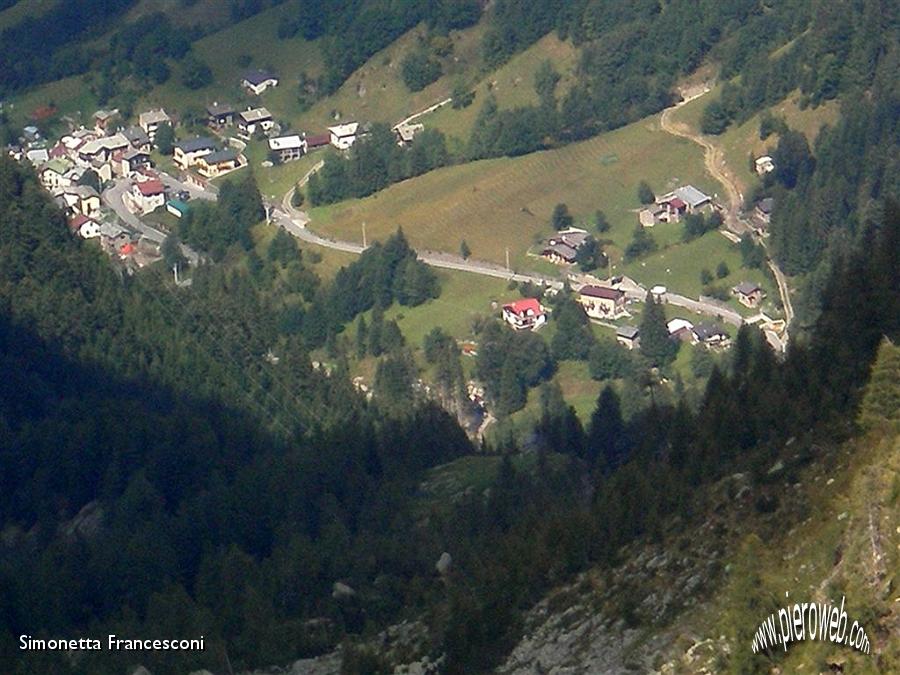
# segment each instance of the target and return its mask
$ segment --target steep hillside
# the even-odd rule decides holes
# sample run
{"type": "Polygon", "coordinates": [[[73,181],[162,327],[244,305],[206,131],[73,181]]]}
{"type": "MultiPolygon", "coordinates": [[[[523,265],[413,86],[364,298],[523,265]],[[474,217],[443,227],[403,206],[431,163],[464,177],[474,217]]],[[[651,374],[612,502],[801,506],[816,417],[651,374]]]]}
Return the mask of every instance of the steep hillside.
{"type": "Polygon", "coordinates": [[[900,610],[896,587],[900,572],[900,435],[897,428],[898,412],[900,348],[884,342],[874,370],[892,378],[890,386],[877,385],[876,398],[896,405],[866,414],[868,433],[848,443],[825,450],[821,458],[812,462],[801,449],[788,462],[778,462],[768,470],[762,485],[753,485],[746,475],[734,474],[712,489],[705,503],[709,516],[699,528],[677,534],[677,521],[669,521],[661,541],[642,541],[621,552],[627,563],[609,571],[587,571],[573,584],[557,589],[527,614],[523,639],[498,672],[519,675],[562,668],[571,673],[621,673],[654,670],[667,674],[704,672],[765,673],[776,667],[782,672],[821,672],[838,667],[852,673],[895,673],[900,665],[900,610]],[[751,652],[752,635],[769,614],[796,602],[840,603],[845,596],[849,623],[859,621],[872,645],[868,655],[827,641],[799,641],[765,655],[751,652]]]}

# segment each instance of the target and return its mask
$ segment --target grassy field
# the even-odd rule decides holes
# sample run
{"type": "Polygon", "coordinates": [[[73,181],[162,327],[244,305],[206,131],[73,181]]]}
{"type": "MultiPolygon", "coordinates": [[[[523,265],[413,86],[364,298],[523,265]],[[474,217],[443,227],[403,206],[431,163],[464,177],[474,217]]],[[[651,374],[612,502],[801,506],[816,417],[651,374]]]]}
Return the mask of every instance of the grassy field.
{"type": "Polygon", "coordinates": [[[448,97],[457,78],[468,82],[481,67],[481,40],[486,25],[482,22],[465,30],[450,32],[453,48],[452,55],[443,59],[444,73],[439,79],[418,92],[411,92],[402,81],[401,63],[406,54],[418,48],[426,33],[423,25],[408,32],[388,47],[378,52],[351,75],[335,94],[319,102],[296,118],[297,128],[320,131],[330,124],[334,124],[336,118],[366,122],[383,122],[393,125],[411,114],[418,112],[448,97]]]}
{"type": "Polygon", "coordinates": [[[193,48],[198,57],[208,63],[213,72],[213,82],[205,88],[190,90],[180,84],[180,68],[175,67],[169,81],[151,91],[141,99],[138,107],[167,106],[176,110],[201,107],[214,101],[229,101],[240,108],[249,105],[265,105],[280,119],[291,120],[298,112],[296,83],[302,70],[312,77],[322,73],[322,60],[318,44],[298,37],[280,41],[275,34],[281,17],[296,9],[294,3],[284,3],[218,32],[209,35],[194,43],[193,48]],[[240,86],[240,75],[249,68],[271,68],[281,79],[279,86],[257,97],[244,92],[240,86]],[[249,58],[250,66],[241,66],[239,60],[249,58]]]}
{"type": "MultiPolygon", "coordinates": [[[[742,193],[747,194],[750,188],[757,184],[759,179],[749,166],[749,155],[760,156],[771,152],[777,144],[777,135],[773,135],[764,141],[759,138],[760,113],[753,116],[741,125],[732,125],[721,135],[712,139],[723,149],[725,160],[739,184],[742,193]]],[[[783,101],[767,109],[775,116],[784,118],[790,128],[803,132],[812,146],[821,127],[826,124],[833,125],[839,117],[839,102],[830,101],[815,108],[809,107],[804,110],[799,107],[800,93],[795,92],[783,101]]],[[[673,121],[685,124],[695,131],[699,131],[702,112],[708,103],[718,97],[721,87],[716,87],[708,94],[685,105],[671,116],[673,121]]]]}
{"type": "Polygon", "coordinates": [[[560,98],[571,86],[574,81],[574,69],[578,53],[571,42],[562,41],[554,34],[549,34],[496,70],[483,76],[474,86],[475,98],[472,104],[466,108],[458,110],[449,107],[444,107],[422,118],[422,122],[428,126],[438,128],[450,137],[455,137],[459,143],[467,142],[479,111],[486,97],[491,93],[495,96],[500,110],[538,103],[534,87],[534,77],[539,66],[546,60],[550,60],[562,77],[557,87],[557,94],[560,98]]]}
{"type": "Polygon", "coordinates": [[[513,266],[520,269],[534,267],[526,252],[537,240],[550,233],[549,218],[556,203],[565,202],[578,221],[589,221],[598,208],[605,212],[613,228],[607,235],[615,243],[610,250],[615,258],[630,240],[637,221],[637,183],[646,178],[658,192],[687,182],[713,194],[718,188],[705,171],[699,146],[661,131],[656,116],[584,142],[521,157],[488,160],[444,168],[393,186],[368,198],[313,211],[313,227],[341,239],[361,240],[360,224],[365,221],[370,239],[384,238],[401,225],[414,246],[456,252],[462,239],[468,241],[473,257],[503,264],[508,246],[513,266]]]}

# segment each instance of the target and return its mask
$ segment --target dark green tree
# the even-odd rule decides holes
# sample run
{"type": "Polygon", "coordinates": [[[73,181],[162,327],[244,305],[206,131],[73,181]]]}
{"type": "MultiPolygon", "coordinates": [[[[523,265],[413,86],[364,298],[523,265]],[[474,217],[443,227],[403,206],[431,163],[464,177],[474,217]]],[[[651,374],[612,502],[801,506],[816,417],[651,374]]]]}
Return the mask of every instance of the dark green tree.
{"type": "Polygon", "coordinates": [[[567,205],[563,203],[559,203],[554,208],[551,218],[550,224],[556,231],[560,231],[569,228],[573,225],[574,219],[573,217],[569,212],[567,205]]]}
{"type": "Polygon", "coordinates": [[[655,200],[655,195],[653,190],[647,181],[641,180],[637,189],[637,195],[641,204],[652,204],[655,200]]]}
{"type": "Polygon", "coordinates": [[[679,343],[672,340],[668,333],[664,309],[661,303],[648,293],[640,326],[640,350],[642,355],[646,357],[651,364],[658,367],[663,367],[674,361],[678,351],[679,343]]]}

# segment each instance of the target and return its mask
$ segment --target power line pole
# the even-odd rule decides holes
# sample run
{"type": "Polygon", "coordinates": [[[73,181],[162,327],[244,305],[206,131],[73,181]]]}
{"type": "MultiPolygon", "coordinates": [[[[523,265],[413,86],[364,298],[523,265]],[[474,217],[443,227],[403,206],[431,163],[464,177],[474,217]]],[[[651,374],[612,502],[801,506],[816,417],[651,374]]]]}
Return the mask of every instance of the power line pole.
{"type": "Polygon", "coordinates": [[[366,222],[364,220],[362,223],[362,231],[363,249],[367,248],[366,226],[366,222]]]}
{"type": "Polygon", "coordinates": [[[506,263],[506,268],[508,272],[510,269],[509,255],[509,251],[508,246],[505,251],[506,263]]]}

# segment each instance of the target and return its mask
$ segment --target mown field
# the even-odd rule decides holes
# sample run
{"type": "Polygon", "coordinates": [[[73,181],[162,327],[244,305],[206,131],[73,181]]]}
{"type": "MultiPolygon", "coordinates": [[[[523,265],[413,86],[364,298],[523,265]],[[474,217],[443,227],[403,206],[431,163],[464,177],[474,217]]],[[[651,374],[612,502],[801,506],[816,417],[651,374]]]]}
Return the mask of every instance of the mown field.
{"type": "Polygon", "coordinates": [[[660,130],[657,116],[583,142],[521,157],[487,160],[445,168],[392,186],[371,197],[312,211],[313,227],[339,239],[361,240],[361,223],[365,220],[369,238],[384,238],[401,225],[414,246],[455,252],[465,238],[474,257],[503,264],[508,246],[513,267],[520,269],[530,268],[533,261],[525,253],[542,237],[550,233],[549,218],[556,203],[565,202],[578,222],[592,221],[595,210],[604,210],[613,228],[605,236],[614,241],[610,251],[615,259],[631,239],[637,220],[638,201],[636,191],[639,180],[646,179],[659,193],[687,182],[713,194],[718,188],[704,170],[701,148],[689,141],[672,136],[660,130]]]}

